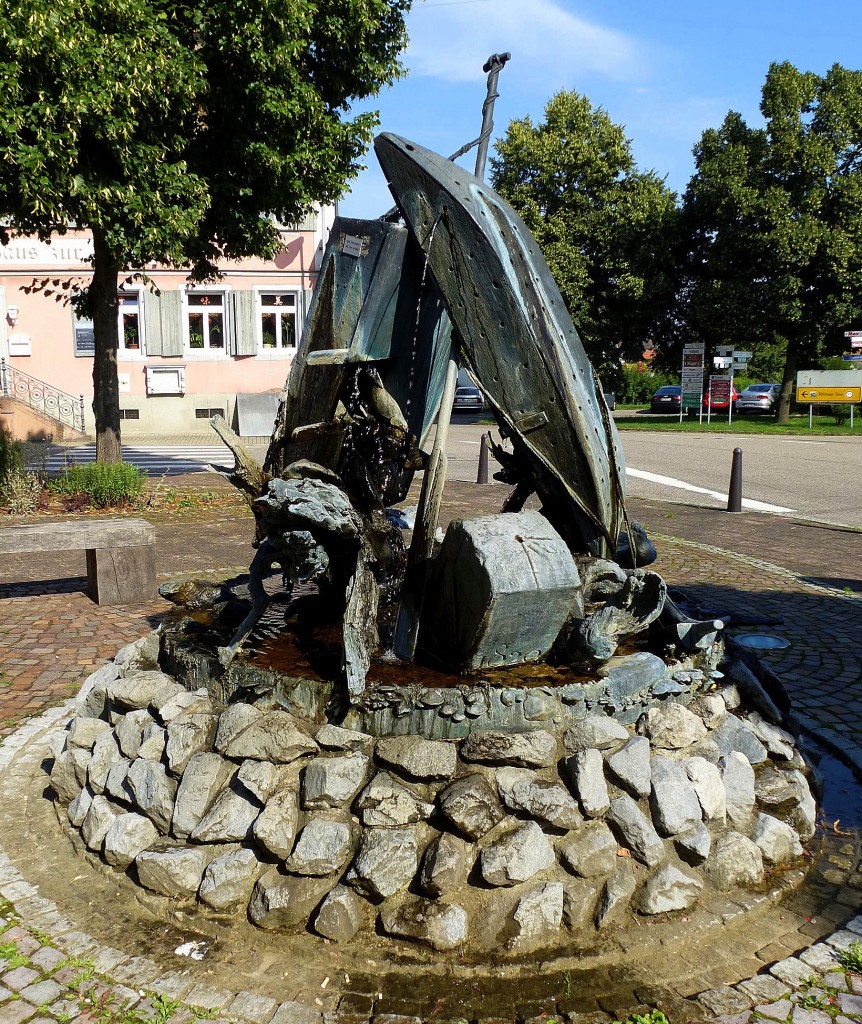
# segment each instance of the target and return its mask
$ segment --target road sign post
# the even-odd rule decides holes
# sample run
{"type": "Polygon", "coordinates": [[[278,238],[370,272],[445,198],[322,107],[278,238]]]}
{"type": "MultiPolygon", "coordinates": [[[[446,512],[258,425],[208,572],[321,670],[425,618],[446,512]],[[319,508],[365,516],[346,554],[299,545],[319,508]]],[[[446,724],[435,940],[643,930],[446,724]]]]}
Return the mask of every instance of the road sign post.
{"type": "Polygon", "coordinates": [[[703,376],[704,370],[704,345],[692,343],[684,346],[681,374],[680,422],[682,422],[684,413],[690,409],[696,407],[700,410],[699,416],[702,423],[703,376]]]}
{"type": "Polygon", "coordinates": [[[854,371],[800,371],[797,375],[796,401],[802,404],[809,404],[809,428],[813,428],[813,408],[815,404],[848,404],[850,408],[850,427],[852,431],[854,416],[854,405],[862,402],[862,375],[854,371]]]}

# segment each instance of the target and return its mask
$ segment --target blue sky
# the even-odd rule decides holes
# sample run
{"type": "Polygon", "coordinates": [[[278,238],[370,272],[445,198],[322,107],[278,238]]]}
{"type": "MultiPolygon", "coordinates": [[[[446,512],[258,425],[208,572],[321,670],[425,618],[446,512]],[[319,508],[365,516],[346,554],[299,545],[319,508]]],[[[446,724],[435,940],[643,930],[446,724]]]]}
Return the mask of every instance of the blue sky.
{"type": "MultiPolygon", "coordinates": [[[[788,60],[801,69],[823,73],[835,62],[854,68],[862,67],[862,6],[849,0],[712,0],[657,0],[457,0],[416,0],[409,16],[410,44],[403,59],[410,74],[362,107],[380,110],[381,130],[395,132],[447,156],[479,134],[485,89],[484,62],[491,53],[510,51],[513,58],[501,73],[495,115],[495,135],[503,134],[510,120],[529,115],[539,121],[547,98],[564,87],[585,94],[627,130],[638,166],[658,172],[676,192],[682,192],[694,168],[691,150],[705,128],[718,125],[730,108],[738,111],[751,123],[759,123],[760,90],[770,62],[788,60]]],[[[366,161],[368,168],[352,183],[352,191],[339,205],[346,216],[377,217],[393,205],[372,151],[366,161]]],[[[472,170],[475,151],[460,161],[472,170]]]]}

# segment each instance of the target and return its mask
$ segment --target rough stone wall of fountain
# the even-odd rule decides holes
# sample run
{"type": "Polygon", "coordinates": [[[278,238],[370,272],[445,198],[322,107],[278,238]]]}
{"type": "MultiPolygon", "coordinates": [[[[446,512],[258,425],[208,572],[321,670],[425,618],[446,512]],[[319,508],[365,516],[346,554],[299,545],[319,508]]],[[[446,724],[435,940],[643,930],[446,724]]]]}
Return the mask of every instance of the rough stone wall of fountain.
{"type": "MultiPolygon", "coordinates": [[[[56,751],[50,777],[61,810],[88,848],[150,890],[222,914],[246,914],[262,928],[291,931],[307,929],[340,942],[360,941],[370,930],[444,949],[513,956],[588,944],[629,912],[647,916],[686,910],[720,890],[753,889],[800,856],[814,832],[816,807],[796,740],[769,717],[769,701],[748,671],[736,664],[733,683],[716,672],[676,666],[664,678],[683,675],[683,682],[652,693],[637,717],[631,704],[618,710],[629,724],[585,705],[502,732],[490,717],[467,720],[473,730],[461,739],[429,739],[421,735],[372,735],[251,703],[222,704],[205,690],[191,691],[158,668],[159,635],[155,633],[131,645],[87,680],[76,713],[56,751]]],[[[517,704],[514,692],[493,697],[503,708],[517,704]]]]}

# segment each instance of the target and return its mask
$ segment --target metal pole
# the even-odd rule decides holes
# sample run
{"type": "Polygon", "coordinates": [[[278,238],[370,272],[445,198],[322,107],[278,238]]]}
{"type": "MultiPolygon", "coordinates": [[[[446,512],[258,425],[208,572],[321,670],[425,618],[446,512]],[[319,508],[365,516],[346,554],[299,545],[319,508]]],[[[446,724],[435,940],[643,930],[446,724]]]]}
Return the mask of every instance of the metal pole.
{"type": "Polygon", "coordinates": [[[484,175],[490,136],[493,129],[493,112],[495,100],[498,96],[496,89],[499,74],[507,61],[512,57],[509,52],[500,54],[491,54],[482,69],[488,73],[487,84],[487,93],[483,108],[483,118],[476,159],[475,174],[478,178],[483,179],[484,175]]]}
{"type": "Polygon", "coordinates": [[[8,397],[9,393],[5,358],[0,358],[0,391],[3,395],[8,397]]]}
{"type": "Polygon", "coordinates": [[[813,426],[813,404],[809,403],[809,429],[811,430],[813,426]]]}
{"type": "Polygon", "coordinates": [[[738,447],[734,449],[733,454],[730,484],[727,503],[727,512],[740,513],[742,509],[742,449],[738,447]]]}
{"type": "Polygon", "coordinates": [[[489,478],[488,433],[483,433],[480,444],[480,448],[477,477],[477,484],[489,484],[489,478]]]}
{"type": "Polygon", "coordinates": [[[81,433],[85,433],[85,403],[84,396],[80,395],[79,409],[80,415],[80,429],[81,433]]]}

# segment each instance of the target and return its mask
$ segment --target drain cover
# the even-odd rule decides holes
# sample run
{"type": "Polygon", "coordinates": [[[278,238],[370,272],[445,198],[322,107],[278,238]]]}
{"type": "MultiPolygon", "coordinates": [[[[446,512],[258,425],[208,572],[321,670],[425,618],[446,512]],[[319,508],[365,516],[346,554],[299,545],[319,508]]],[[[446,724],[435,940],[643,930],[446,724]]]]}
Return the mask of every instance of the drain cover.
{"type": "Polygon", "coordinates": [[[763,634],[746,633],[735,636],[734,641],[745,648],[756,650],[783,650],[789,648],[791,645],[790,641],[785,638],[773,635],[763,634]]]}

